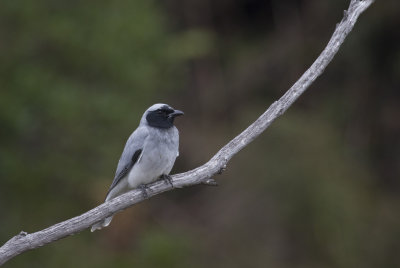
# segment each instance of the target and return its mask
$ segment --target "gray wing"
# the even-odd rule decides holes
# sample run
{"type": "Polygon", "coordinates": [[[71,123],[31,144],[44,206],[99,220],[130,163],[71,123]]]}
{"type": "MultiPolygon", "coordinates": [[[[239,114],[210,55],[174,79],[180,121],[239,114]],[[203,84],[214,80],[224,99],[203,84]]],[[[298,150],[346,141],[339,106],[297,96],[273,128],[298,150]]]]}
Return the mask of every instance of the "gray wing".
{"type": "Polygon", "coordinates": [[[133,132],[127,141],[125,147],[118,163],[118,164],[114,179],[108,191],[107,195],[121,180],[123,178],[128,174],[131,169],[139,159],[141,155],[145,141],[148,135],[148,130],[144,127],[139,127],[133,132]]]}

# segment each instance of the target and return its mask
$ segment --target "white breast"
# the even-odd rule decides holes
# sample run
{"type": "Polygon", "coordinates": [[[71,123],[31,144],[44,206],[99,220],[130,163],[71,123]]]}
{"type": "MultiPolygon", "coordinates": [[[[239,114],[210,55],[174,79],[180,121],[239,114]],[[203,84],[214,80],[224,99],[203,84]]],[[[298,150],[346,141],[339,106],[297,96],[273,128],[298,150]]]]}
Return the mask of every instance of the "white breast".
{"type": "Polygon", "coordinates": [[[158,179],[162,174],[169,174],[173,166],[178,153],[179,135],[177,129],[174,127],[167,130],[162,130],[154,129],[146,140],[141,157],[131,170],[128,177],[129,188],[135,188],[141,184],[148,184],[158,179]]]}

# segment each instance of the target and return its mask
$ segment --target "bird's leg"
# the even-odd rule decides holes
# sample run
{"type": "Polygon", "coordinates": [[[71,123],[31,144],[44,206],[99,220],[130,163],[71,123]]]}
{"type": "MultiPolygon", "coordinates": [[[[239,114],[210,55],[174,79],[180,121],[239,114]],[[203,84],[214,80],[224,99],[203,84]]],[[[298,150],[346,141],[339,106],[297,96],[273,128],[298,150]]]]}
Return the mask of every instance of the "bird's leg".
{"type": "Polygon", "coordinates": [[[164,180],[167,184],[170,184],[173,189],[174,187],[174,185],[173,185],[171,176],[166,174],[162,174],[160,177],[160,179],[164,180]]]}
{"type": "Polygon", "coordinates": [[[147,188],[148,187],[144,184],[142,184],[138,186],[138,189],[140,189],[142,193],[142,195],[144,199],[148,199],[147,188]]]}

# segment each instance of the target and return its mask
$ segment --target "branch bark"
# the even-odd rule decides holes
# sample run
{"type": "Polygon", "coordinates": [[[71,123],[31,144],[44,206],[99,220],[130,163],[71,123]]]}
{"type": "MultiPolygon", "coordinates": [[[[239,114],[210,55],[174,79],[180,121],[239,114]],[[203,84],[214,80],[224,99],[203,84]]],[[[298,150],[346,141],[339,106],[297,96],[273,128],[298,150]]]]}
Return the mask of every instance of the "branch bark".
{"type": "MultiPolygon", "coordinates": [[[[277,118],[285,112],[325,69],[337,52],[347,36],[353,28],[360,14],[370,6],[374,0],[351,0],[348,10],[344,12],[344,16],[340,23],[337,24],[334,32],[328,44],[319,56],[311,66],[300,78],[279,100],[274,102],[261,116],[246,129],[217,152],[207,163],[195,169],[184,173],[173,175],[171,180],[174,187],[170,184],[163,181],[158,181],[153,183],[148,186],[148,198],[161,193],[177,188],[201,184],[215,185],[215,181],[211,178],[225,169],[229,160],[242,149],[257,137],[277,118]]],[[[78,233],[91,226],[95,223],[117,212],[145,200],[140,190],[133,190],[105,203],[81,215],[56,224],[45,229],[34,233],[29,234],[23,231],[19,234],[13,237],[0,248],[0,266],[12,258],[28,250],[34,249],[68,236],[78,233]]]]}

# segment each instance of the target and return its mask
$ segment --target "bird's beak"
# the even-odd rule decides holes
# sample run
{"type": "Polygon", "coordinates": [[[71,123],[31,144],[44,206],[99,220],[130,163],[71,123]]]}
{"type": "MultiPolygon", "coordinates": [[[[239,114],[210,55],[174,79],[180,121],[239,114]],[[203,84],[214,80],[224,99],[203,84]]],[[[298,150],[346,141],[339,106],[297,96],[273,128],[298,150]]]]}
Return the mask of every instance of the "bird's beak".
{"type": "Polygon", "coordinates": [[[179,116],[184,115],[184,112],[183,112],[179,110],[174,110],[174,112],[168,115],[171,117],[175,117],[179,116]]]}

